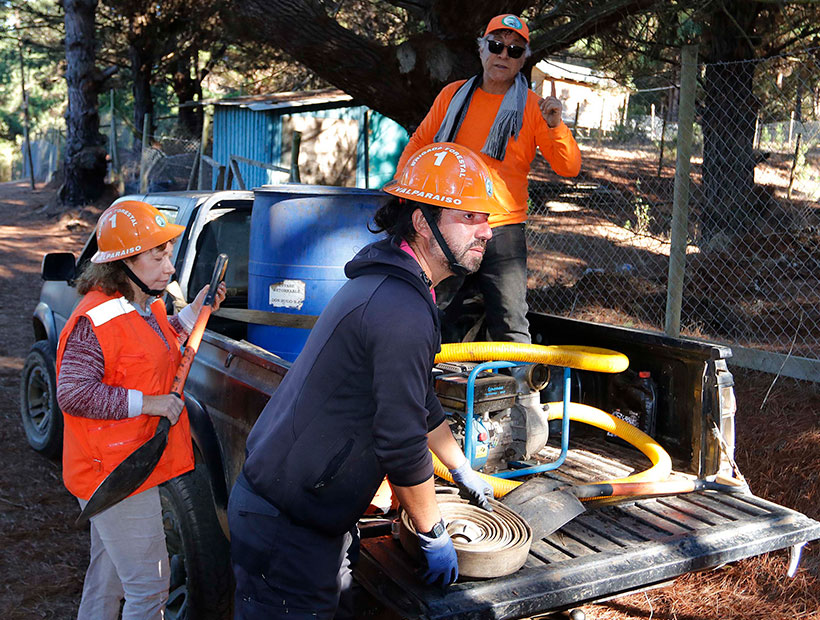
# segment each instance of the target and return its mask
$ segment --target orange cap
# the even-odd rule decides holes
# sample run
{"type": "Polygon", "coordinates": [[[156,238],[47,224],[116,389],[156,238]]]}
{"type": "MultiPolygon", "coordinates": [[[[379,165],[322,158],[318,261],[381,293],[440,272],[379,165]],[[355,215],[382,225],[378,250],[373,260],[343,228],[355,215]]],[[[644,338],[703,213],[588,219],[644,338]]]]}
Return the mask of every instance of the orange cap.
{"type": "Polygon", "coordinates": [[[166,217],[153,206],[145,202],[132,200],[116,203],[105,210],[98,221],[96,234],[98,250],[90,260],[95,263],[106,263],[136,255],[161,245],[181,235],[184,230],[183,226],[169,223],[166,217]]]}
{"type": "Polygon", "coordinates": [[[511,14],[502,14],[491,19],[485,31],[484,36],[486,36],[492,32],[498,30],[511,30],[517,33],[529,43],[529,29],[525,22],[515,15],[511,14]]]}
{"type": "Polygon", "coordinates": [[[395,196],[435,206],[473,212],[492,214],[506,214],[509,210],[499,202],[494,192],[491,172],[485,162],[469,148],[455,143],[433,143],[419,150],[411,156],[398,176],[383,187],[384,191],[395,196]]]}

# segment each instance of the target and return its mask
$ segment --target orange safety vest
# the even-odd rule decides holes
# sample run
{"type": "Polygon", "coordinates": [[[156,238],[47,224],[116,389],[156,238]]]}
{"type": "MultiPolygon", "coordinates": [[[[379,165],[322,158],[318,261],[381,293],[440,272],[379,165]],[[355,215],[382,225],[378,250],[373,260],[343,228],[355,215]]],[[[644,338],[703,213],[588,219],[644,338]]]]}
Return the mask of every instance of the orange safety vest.
{"type": "MultiPolygon", "coordinates": [[[[105,369],[102,382],[109,385],[139,390],[145,395],[168,394],[181,359],[176,333],[168,321],[164,304],[157,298],[150,307],[171,350],[125,297],[116,297],[94,290],[85,295],[70,317],[61,333],[57,354],[57,370],[58,376],[66,342],[78,319],[84,316],[89,320],[103,352],[105,369]]],[[[104,478],[133,451],[153,436],[160,417],[144,415],[118,420],[102,420],[64,414],[63,477],[66,488],[79,499],[89,499],[104,478]]],[[[148,489],[192,469],[195,465],[187,411],[183,410],[178,422],[170,428],[167,446],[155,470],[134,494],[148,489]]]]}

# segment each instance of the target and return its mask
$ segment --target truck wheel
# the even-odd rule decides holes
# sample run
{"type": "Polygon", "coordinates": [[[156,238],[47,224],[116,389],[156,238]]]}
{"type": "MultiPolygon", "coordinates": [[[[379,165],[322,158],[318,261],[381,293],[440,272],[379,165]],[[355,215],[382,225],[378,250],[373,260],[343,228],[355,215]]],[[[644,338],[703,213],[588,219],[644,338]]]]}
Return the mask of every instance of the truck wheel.
{"type": "Polygon", "coordinates": [[[23,425],[28,442],[33,449],[50,459],[55,459],[60,455],[62,447],[63,420],[61,412],[57,404],[56,391],[56,364],[49,342],[41,339],[33,345],[25,361],[21,378],[20,406],[23,425]]]}
{"type": "Polygon", "coordinates": [[[165,616],[169,620],[229,620],[232,616],[232,575],[229,544],[222,531],[215,513],[212,493],[204,465],[198,465],[194,470],[173,479],[160,486],[160,495],[165,533],[171,568],[170,593],[165,616]]]}

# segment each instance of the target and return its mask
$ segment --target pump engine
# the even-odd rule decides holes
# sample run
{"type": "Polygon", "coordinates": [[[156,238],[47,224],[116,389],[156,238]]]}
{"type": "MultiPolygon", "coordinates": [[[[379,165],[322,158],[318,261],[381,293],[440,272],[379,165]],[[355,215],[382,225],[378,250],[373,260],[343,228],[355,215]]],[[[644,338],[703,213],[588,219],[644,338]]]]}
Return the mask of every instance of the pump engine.
{"type": "Polygon", "coordinates": [[[546,413],[538,398],[540,390],[549,382],[549,368],[540,364],[519,365],[510,369],[511,374],[482,370],[475,374],[472,399],[468,398],[469,377],[478,364],[466,362],[437,364],[433,370],[435,391],[449,419],[452,432],[464,450],[468,416],[471,411],[472,467],[490,473],[509,468],[507,463],[529,458],[545,446],[548,438],[548,423],[546,413]]]}

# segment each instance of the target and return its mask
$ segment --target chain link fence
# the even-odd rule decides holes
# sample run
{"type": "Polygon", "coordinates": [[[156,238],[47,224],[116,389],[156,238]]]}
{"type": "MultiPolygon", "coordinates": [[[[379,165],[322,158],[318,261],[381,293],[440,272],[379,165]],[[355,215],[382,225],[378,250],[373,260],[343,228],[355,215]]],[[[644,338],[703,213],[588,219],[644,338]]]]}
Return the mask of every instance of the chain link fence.
{"type": "Polygon", "coordinates": [[[197,155],[200,150],[200,139],[182,135],[178,128],[176,115],[172,117],[158,118],[154,124],[154,129],[142,154],[143,173],[147,178],[147,187],[149,192],[184,190],[188,188],[192,173],[192,168],[197,162],[197,155]]]}
{"type": "Polygon", "coordinates": [[[50,182],[58,168],[60,154],[64,145],[64,135],[58,128],[49,128],[45,130],[33,133],[28,144],[31,152],[29,157],[25,141],[21,146],[19,155],[20,175],[15,175],[14,165],[12,167],[12,175],[24,179],[32,178],[32,167],[34,182],[50,182]]]}
{"type": "MultiPolygon", "coordinates": [[[[115,113],[113,123],[110,108],[102,114],[100,131],[106,139],[109,161],[109,171],[108,182],[120,182],[123,193],[139,193],[142,184],[151,192],[184,190],[188,188],[192,170],[200,148],[200,139],[182,135],[178,128],[176,116],[160,117],[153,121],[151,133],[145,136],[138,132],[130,120],[115,113]]],[[[210,182],[210,169],[206,171],[210,182]]]]}
{"type": "MultiPolygon", "coordinates": [[[[100,130],[108,155],[108,171],[106,182],[119,184],[121,192],[136,193],[140,192],[141,174],[145,177],[148,191],[165,191],[186,190],[192,179],[191,172],[200,150],[200,139],[181,135],[176,116],[160,117],[154,121],[152,133],[146,136],[136,130],[132,121],[115,111],[113,118],[110,104],[100,110],[100,130]]],[[[24,142],[12,165],[11,176],[26,179],[31,177],[30,160],[33,167],[35,181],[48,183],[59,170],[64,156],[65,138],[63,131],[54,127],[32,134],[30,142],[31,160],[24,142]]],[[[212,166],[204,165],[203,172],[204,187],[212,187],[212,166]]],[[[194,177],[194,188],[197,181],[194,177]]]]}
{"type": "Polygon", "coordinates": [[[108,173],[105,180],[110,183],[120,183],[121,189],[126,188],[131,189],[135,187],[135,181],[138,185],[141,138],[139,133],[134,126],[132,120],[121,115],[110,104],[106,109],[100,109],[100,132],[104,137],[108,155],[108,173]]]}
{"type": "MultiPolygon", "coordinates": [[[[753,351],[745,360],[767,353],[818,360],[820,348],[820,176],[820,50],[808,50],[802,54],[759,61],[702,65],[698,67],[689,192],[688,234],[680,316],[681,335],[730,344],[735,352],[753,351]]],[[[530,214],[528,223],[530,308],[535,310],[584,320],[663,331],[668,324],[667,289],[674,196],[677,129],[678,76],[654,76],[675,85],[650,114],[612,114],[623,120],[609,130],[577,127],[575,131],[583,156],[582,172],[577,179],[561,179],[539,158],[530,178],[530,214]]]]}

